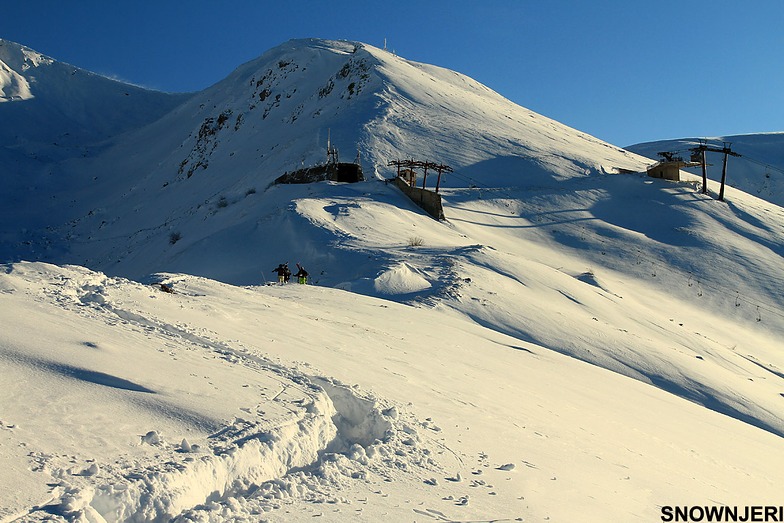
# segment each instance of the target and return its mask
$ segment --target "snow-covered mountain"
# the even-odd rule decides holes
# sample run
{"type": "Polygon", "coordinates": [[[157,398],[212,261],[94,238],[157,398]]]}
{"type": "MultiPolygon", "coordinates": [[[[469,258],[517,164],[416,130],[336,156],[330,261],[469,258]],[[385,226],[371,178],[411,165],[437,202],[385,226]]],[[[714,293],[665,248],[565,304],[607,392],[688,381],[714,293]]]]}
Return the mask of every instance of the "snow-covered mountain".
{"type": "Polygon", "coordinates": [[[161,93],[120,82],[62,63],[18,44],[0,38],[0,164],[3,185],[0,200],[0,220],[15,227],[5,227],[0,236],[0,251],[4,260],[19,251],[19,245],[29,245],[31,238],[58,227],[73,217],[68,211],[68,206],[80,187],[96,176],[83,167],[85,162],[113,146],[120,135],[133,129],[142,127],[159,118],[191,95],[161,93]]]}
{"type": "MultiPolygon", "coordinates": [[[[352,161],[359,151],[364,169],[373,181],[394,175],[389,160],[412,157],[448,164],[457,172],[443,183],[444,187],[495,186],[536,186],[556,178],[564,179],[622,168],[639,170],[644,164],[641,158],[521,108],[465,76],[440,68],[414,63],[368,45],[311,40],[289,42],[238,68],[229,78],[197,94],[159,120],[128,135],[104,153],[70,164],[58,177],[68,181],[73,196],[63,203],[62,185],[42,182],[33,189],[36,200],[56,200],[61,211],[51,210],[44,235],[8,239],[5,248],[25,258],[47,258],[46,250],[58,253],[58,259],[89,265],[112,273],[139,276],[163,267],[213,276],[239,283],[258,281],[258,266],[312,250],[312,246],[281,244],[283,253],[265,253],[271,227],[256,227],[257,221],[274,219],[267,212],[281,208],[278,203],[266,204],[281,191],[267,189],[273,180],[287,171],[325,161],[328,135],[346,160],[352,161]],[[205,272],[205,250],[225,252],[236,242],[226,228],[249,227],[242,250],[211,266],[224,266],[223,272],[205,272]],[[173,234],[181,238],[176,245],[170,243],[173,234]]],[[[377,190],[377,182],[362,190],[377,190]]]]}
{"type": "Polygon", "coordinates": [[[0,135],[4,149],[18,152],[22,154],[61,158],[78,157],[89,153],[90,148],[124,132],[145,125],[159,118],[191,95],[161,93],[110,79],[55,60],[19,44],[0,39],[0,114],[3,120],[0,135]]]}
{"type": "MultiPolygon", "coordinates": [[[[264,517],[275,520],[346,519],[348,510],[370,519],[492,519],[621,521],[654,517],[664,504],[777,504],[784,430],[783,276],[784,208],[738,189],[721,202],[701,193],[697,176],[675,183],[645,177],[646,159],[517,106],[479,83],[453,71],[413,62],[366,44],[298,39],[271,50],[204,91],[181,97],[149,93],[173,106],[127,126],[92,135],[82,154],[41,158],[17,141],[2,150],[0,259],[10,262],[0,276],[0,313],[8,329],[0,340],[0,361],[11,376],[1,435],[16,449],[1,456],[10,464],[0,486],[27,485],[3,515],[37,519],[51,512],[69,518],[158,521],[180,517],[210,521],[264,517]],[[440,188],[446,220],[436,222],[386,180],[396,173],[388,161],[408,157],[452,166],[440,188]],[[282,173],[325,161],[328,136],[346,161],[359,155],[367,182],[273,185],[282,173]],[[263,286],[279,262],[303,263],[314,286],[263,286]],[[108,403],[125,421],[116,425],[102,407],[108,403]],[[145,284],[172,283],[173,296],[145,284]],[[27,416],[31,408],[42,409],[38,422],[27,416]]],[[[6,58],[7,107],[35,101],[36,85],[6,58]]],[[[90,98],[110,99],[116,83],[99,77],[90,98]]],[[[20,109],[6,113],[0,127],[24,129],[20,109]]],[[[105,122],[123,114],[106,109],[105,122]]]]}

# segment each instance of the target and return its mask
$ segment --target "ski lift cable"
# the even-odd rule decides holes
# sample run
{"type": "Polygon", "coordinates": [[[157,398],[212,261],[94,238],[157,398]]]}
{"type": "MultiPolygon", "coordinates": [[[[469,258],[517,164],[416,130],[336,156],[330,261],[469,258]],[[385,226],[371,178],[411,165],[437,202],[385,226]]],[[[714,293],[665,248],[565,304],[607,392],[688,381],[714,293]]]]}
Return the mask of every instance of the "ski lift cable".
{"type": "MultiPolygon", "coordinates": [[[[780,168],[770,164],[769,162],[765,162],[754,158],[745,153],[739,153],[741,157],[745,160],[756,164],[764,167],[768,170],[772,170],[784,174],[784,168],[780,168]]],[[[681,154],[691,152],[693,148],[687,148],[685,149],[678,149],[670,152],[673,154],[681,154]]]]}
{"type": "Polygon", "coordinates": [[[765,162],[746,156],[744,156],[745,159],[751,162],[759,165],[763,167],[768,171],[776,171],[784,175],[784,169],[776,167],[767,162],[765,162]]]}
{"type": "MultiPolygon", "coordinates": [[[[711,282],[706,282],[702,280],[694,280],[704,289],[708,289],[723,296],[744,302],[758,308],[758,310],[763,311],[784,318],[784,314],[781,307],[767,303],[742,293],[738,289],[734,290],[711,282]]],[[[672,266],[658,263],[654,261],[648,261],[647,263],[652,266],[657,274],[664,273],[672,270],[672,266]]],[[[633,256],[637,254],[622,248],[616,248],[620,255],[633,256]]],[[[689,278],[693,280],[693,275],[689,272],[689,278]]]]}

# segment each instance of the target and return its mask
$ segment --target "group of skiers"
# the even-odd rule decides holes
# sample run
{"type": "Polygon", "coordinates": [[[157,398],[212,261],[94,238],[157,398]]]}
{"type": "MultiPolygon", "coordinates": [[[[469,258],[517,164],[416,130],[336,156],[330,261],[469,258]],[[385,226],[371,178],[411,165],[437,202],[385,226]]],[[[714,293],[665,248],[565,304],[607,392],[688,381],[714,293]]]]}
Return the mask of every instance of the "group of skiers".
{"type": "MultiPolygon", "coordinates": [[[[281,284],[288,283],[292,275],[287,263],[282,263],[272,271],[278,273],[278,283],[281,284]]],[[[307,284],[308,273],[298,262],[297,264],[298,272],[294,276],[296,277],[299,284],[307,284]]]]}

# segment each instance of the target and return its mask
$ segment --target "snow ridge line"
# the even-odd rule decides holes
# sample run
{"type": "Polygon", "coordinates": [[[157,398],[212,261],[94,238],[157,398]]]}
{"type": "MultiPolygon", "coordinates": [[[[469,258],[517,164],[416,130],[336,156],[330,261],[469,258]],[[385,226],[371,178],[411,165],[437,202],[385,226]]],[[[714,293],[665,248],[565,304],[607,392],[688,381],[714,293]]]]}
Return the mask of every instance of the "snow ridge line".
{"type": "MultiPolygon", "coordinates": [[[[294,386],[307,395],[305,399],[294,400],[289,406],[296,417],[272,429],[260,430],[259,423],[238,418],[209,438],[209,449],[204,451],[183,441],[175,452],[188,457],[167,460],[163,455],[160,462],[141,471],[116,476],[112,483],[76,487],[62,481],[55,512],[70,519],[91,522],[157,523],[167,521],[221,521],[221,507],[234,506],[242,497],[250,515],[280,507],[281,499],[297,497],[310,501],[320,499],[324,482],[339,484],[347,480],[363,480],[369,473],[387,477],[394,470],[408,470],[410,466],[430,470],[435,464],[415,425],[400,419],[396,406],[381,410],[375,397],[362,395],[351,387],[325,376],[290,376],[294,386]]],[[[429,423],[421,426],[437,431],[441,430],[429,423]]],[[[158,444],[155,437],[149,444],[158,444]]]]}
{"type": "Polygon", "coordinates": [[[265,432],[254,432],[255,424],[241,420],[235,420],[232,433],[233,444],[220,453],[195,455],[195,459],[180,468],[166,471],[148,470],[140,474],[126,476],[124,481],[67,492],[61,499],[61,509],[66,516],[83,516],[89,521],[102,522],[155,523],[168,521],[184,511],[204,503],[216,502],[266,481],[285,476],[289,470],[308,466],[318,461],[320,453],[337,437],[337,429],[332,420],[335,410],[329,396],[323,391],[311,394],[312,403],[304,405],[300,418],[265,432]]]}

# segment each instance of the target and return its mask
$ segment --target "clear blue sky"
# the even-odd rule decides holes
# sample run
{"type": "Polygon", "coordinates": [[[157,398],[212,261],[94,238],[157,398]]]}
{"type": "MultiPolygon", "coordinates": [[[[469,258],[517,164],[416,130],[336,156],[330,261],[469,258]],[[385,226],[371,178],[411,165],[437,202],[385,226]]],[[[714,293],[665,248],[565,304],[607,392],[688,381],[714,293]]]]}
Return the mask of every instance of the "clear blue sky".
{"type": "Polygon", "coordinates": [[[164,0],[0,0],[0,36],[81,68],[163,91],[196,91],[216,83],[241,64],[290,39],[310,37],[355,40],[382,47],[385,43],[403,57],[448,68],[467,74],[520,105],[619,146],[660,139],[784,131],[784,0],[767,0],[463,0],[292,0],[211,0],[168,1],[164,0]]]}

